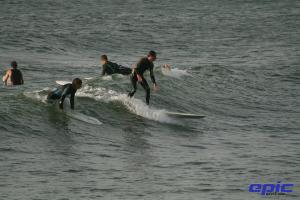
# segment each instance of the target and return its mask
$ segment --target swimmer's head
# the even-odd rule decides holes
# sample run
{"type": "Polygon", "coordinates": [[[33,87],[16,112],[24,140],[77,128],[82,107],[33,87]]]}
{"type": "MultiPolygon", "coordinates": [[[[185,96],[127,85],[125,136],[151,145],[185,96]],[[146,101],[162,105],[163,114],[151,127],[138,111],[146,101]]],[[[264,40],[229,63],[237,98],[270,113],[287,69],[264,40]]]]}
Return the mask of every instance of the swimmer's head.
{"type": "Polygon", "coordinates": [[[18,65],[16,61],[12,61],[11,63],[11,67],[15,69],[15,67],[16,69],[18,65]]]}
{"type": "Polygon", "coordinates": [[[152,62],[156,60],[156,52],[152,50],[150,52],[149,50],[148,56],[147,54],[148,59],[152,62]]]}
{"type": "Polygon", "coordinates": [[[107,55],[101,55],[100,59],[100,63],[103,65],[107,63],[106,62],[108,61],[108,59],[107,55]]]}
{"type": "Polygon", "coordinates": [[[80,89],[82,86],[82,80],[78,78],[74,78],[76,79],[73,79],[72,84],[75,89],[80,89]]]}

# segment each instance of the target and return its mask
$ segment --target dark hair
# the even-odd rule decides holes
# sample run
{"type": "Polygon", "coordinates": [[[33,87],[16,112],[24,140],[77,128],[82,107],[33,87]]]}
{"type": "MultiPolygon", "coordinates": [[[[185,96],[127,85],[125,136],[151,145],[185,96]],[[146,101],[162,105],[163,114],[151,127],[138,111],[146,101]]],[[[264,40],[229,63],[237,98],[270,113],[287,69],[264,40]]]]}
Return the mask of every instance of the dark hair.
{"type": "Polygon", "coordinates": [[[156,52],[152,50],[150,52],[149,50],[148,56],[151,56],[156,58],[156,52]]]}
{"type": "Polygon", "coordinates": [[[101,55],[101,60],[103,60],[107,61],[108,59],[107,55],[101,55]]]}
{"type": "Polygon", "coordinates": [[[14,68],[18,66],[17,62],[16,61],[12,61],[11,63],[11,67],[15,67],[14,68]]]}
{"type": "Polygon", "coordinates": [[[82,80],[78,78],[74,78],[76,79],[73,79],[72,84],[73,85],[82,85],[82,80]]]}

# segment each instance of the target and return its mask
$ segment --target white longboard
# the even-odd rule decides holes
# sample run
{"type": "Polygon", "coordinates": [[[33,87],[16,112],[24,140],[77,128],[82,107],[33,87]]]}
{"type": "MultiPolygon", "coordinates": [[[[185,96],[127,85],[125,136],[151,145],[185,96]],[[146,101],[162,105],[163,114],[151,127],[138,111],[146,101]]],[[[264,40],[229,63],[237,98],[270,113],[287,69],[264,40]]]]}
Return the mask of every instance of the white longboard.
{"type": "Polygon", "coordinates": [[[189,113],[185,113],[173,112],[166,111],[166,114],[171,117],[182,118],[203,118],[206,116],[194,114],[189,113]]]}
{"type": "Polygon", "coordinates": [[[57,81],[55,82],[59,85],[64,85],[72,83],[72,81],[57,81]]]}
{"type": "Polygon", "coordinates": [[[87,80],[91,80],[95,78],[96,77],[87,77],[83,79],[87,80]]]}
{"type": "MultiPolygon", "coordinates": [[[[56,81],[55,82],[59,85],[63,85],[68,84],[73,82],[71,81],[66,81],[60,80],[62,81],[58,80],[56,81]]],[[[91,80],[95,78],[96,77],[88,77],[83,79],[87,80],[91,80]]]]}
{"type": "Polygon", "coordinates": [[[91,124],[96,125],[102,125],[102,122],[95,118],[90,116],[84,115],[85,114],[70,111],[65,113],[68,115],[66,116],[70,116],[68,117],[81,121],[91,124]]]}

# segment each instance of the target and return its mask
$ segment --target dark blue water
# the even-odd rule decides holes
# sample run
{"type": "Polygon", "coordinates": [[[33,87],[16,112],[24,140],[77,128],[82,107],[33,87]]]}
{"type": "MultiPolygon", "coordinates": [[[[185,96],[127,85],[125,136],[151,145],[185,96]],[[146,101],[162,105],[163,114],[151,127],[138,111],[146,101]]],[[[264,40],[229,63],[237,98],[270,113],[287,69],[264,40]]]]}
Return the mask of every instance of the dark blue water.
{"type": "Polygon", "coordinates": [[[299,199],[300,149],[299,145],[300,97],[299,87],[300,81],[300,2],[295,0],[279,1],[237,1],[197,0],[185,1],[125,0],[102,1],[90,0],[86,1],[76,0],[67,1],[53,0],[1,0],[0,5],[0,73],[4,74],[11,60],[17,60],[25,78],[25,85],[20,87],[0,87],[0,199],[173,199],[238,199],[261,199],[260,194],[247,192],[250,182],[275,183],[280,180],[285,183],[295,183],[294,192],[281,197],[270,197],[280,199],[299,199]],[[151,49],[156,50],[158,54],[155,72],[159,90],[151,95],[151,107],[145,107],[143,90],[140,86],[134,99],[127,99],[126,94],[131,89],[129,78],[124,76],[100,77],[99,56],[106,53],[111,60],[130,67],[151,49]],[[68,110],[61,112],[57,107],[45,104],[46,90],[57,87],[56,80],[71,80],[76,77],[84,79],[84,87],[77,92],[75,114],[70,115],[68,110]],[[184,112],[205,115],[205,119],[175,119],[167,116],[166,111],[184,112]],[[103,125],[94,125],[83,120],[82,114],[101,121],[103,125]],[[173,66],[173,72],[167,73],[161,70],[161,66],[166,63],[173,66]],[[94,77],[89,80],[83,78],[94,77]]]}

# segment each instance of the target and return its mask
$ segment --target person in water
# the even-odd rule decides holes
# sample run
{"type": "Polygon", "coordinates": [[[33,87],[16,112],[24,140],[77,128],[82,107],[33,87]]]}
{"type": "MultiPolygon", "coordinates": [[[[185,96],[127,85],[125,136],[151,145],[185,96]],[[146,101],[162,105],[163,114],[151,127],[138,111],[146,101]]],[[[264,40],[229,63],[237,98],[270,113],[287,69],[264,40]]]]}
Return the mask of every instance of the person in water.
{"type": "Polygon", "coordinates": [[[150,51],[147,56],[147,57],[142,58],[137,64],[136,66],[133,70],[133,72],[131,76],[131,81],[133,89],[132,90],[128,95],[130,97],[131,97],[135,94],[137,87],[137,82],[139,82],[144,89],[146,93],[146,101],[147,105],[149,105],[150,97],[150,89],[146,79],[144,77],[144,73],[147,69],[148,70],[150,71],[150,75],[154,88],[154,90],[157,90],[157,85],[154,74],[153,70],[154,66],[153,62],[156,60],[156,52],[152,51],[150,51]]]}
{"type": "Polygon", "coordinates": [[[166,70],[171,71],[171,65],[167,64],[165,64],[161,67],[166,70]]]}
{"type": "Polygon", "coordinates": [[[20,70],[18,69],[17,68],[18,65],[16,61],[12,61],[11,64],[12,69],[7,70],[6,74],[3,77],[3,81],[6,86],[9,85],[20,85],[24,84],[23,76],[20,70]]]}
{"type": "Polygon", "coordinates": [[[107,75],[111,75],[117,73],[117,74],[128,75],[132,73],[132,69],[127,67],[125,67],[109,61],[107,55],[102,55],[100,59],[100,63],[102,64],[102,76],[107,75]]]}
{"type": "Polygon", "coordinates": [[[82,80],[78,78],[76,78],[71,82],[73,83],[66,84],[55,90],[49,93],[47,99],[51,101],[54,100],[54,101],[59,100],[59,108],[63,110],[63,106],[65,98],[70,95],[70,103],[71,109],[74,109],[74,100],[76,91],[82,86],[82,80]]]}

